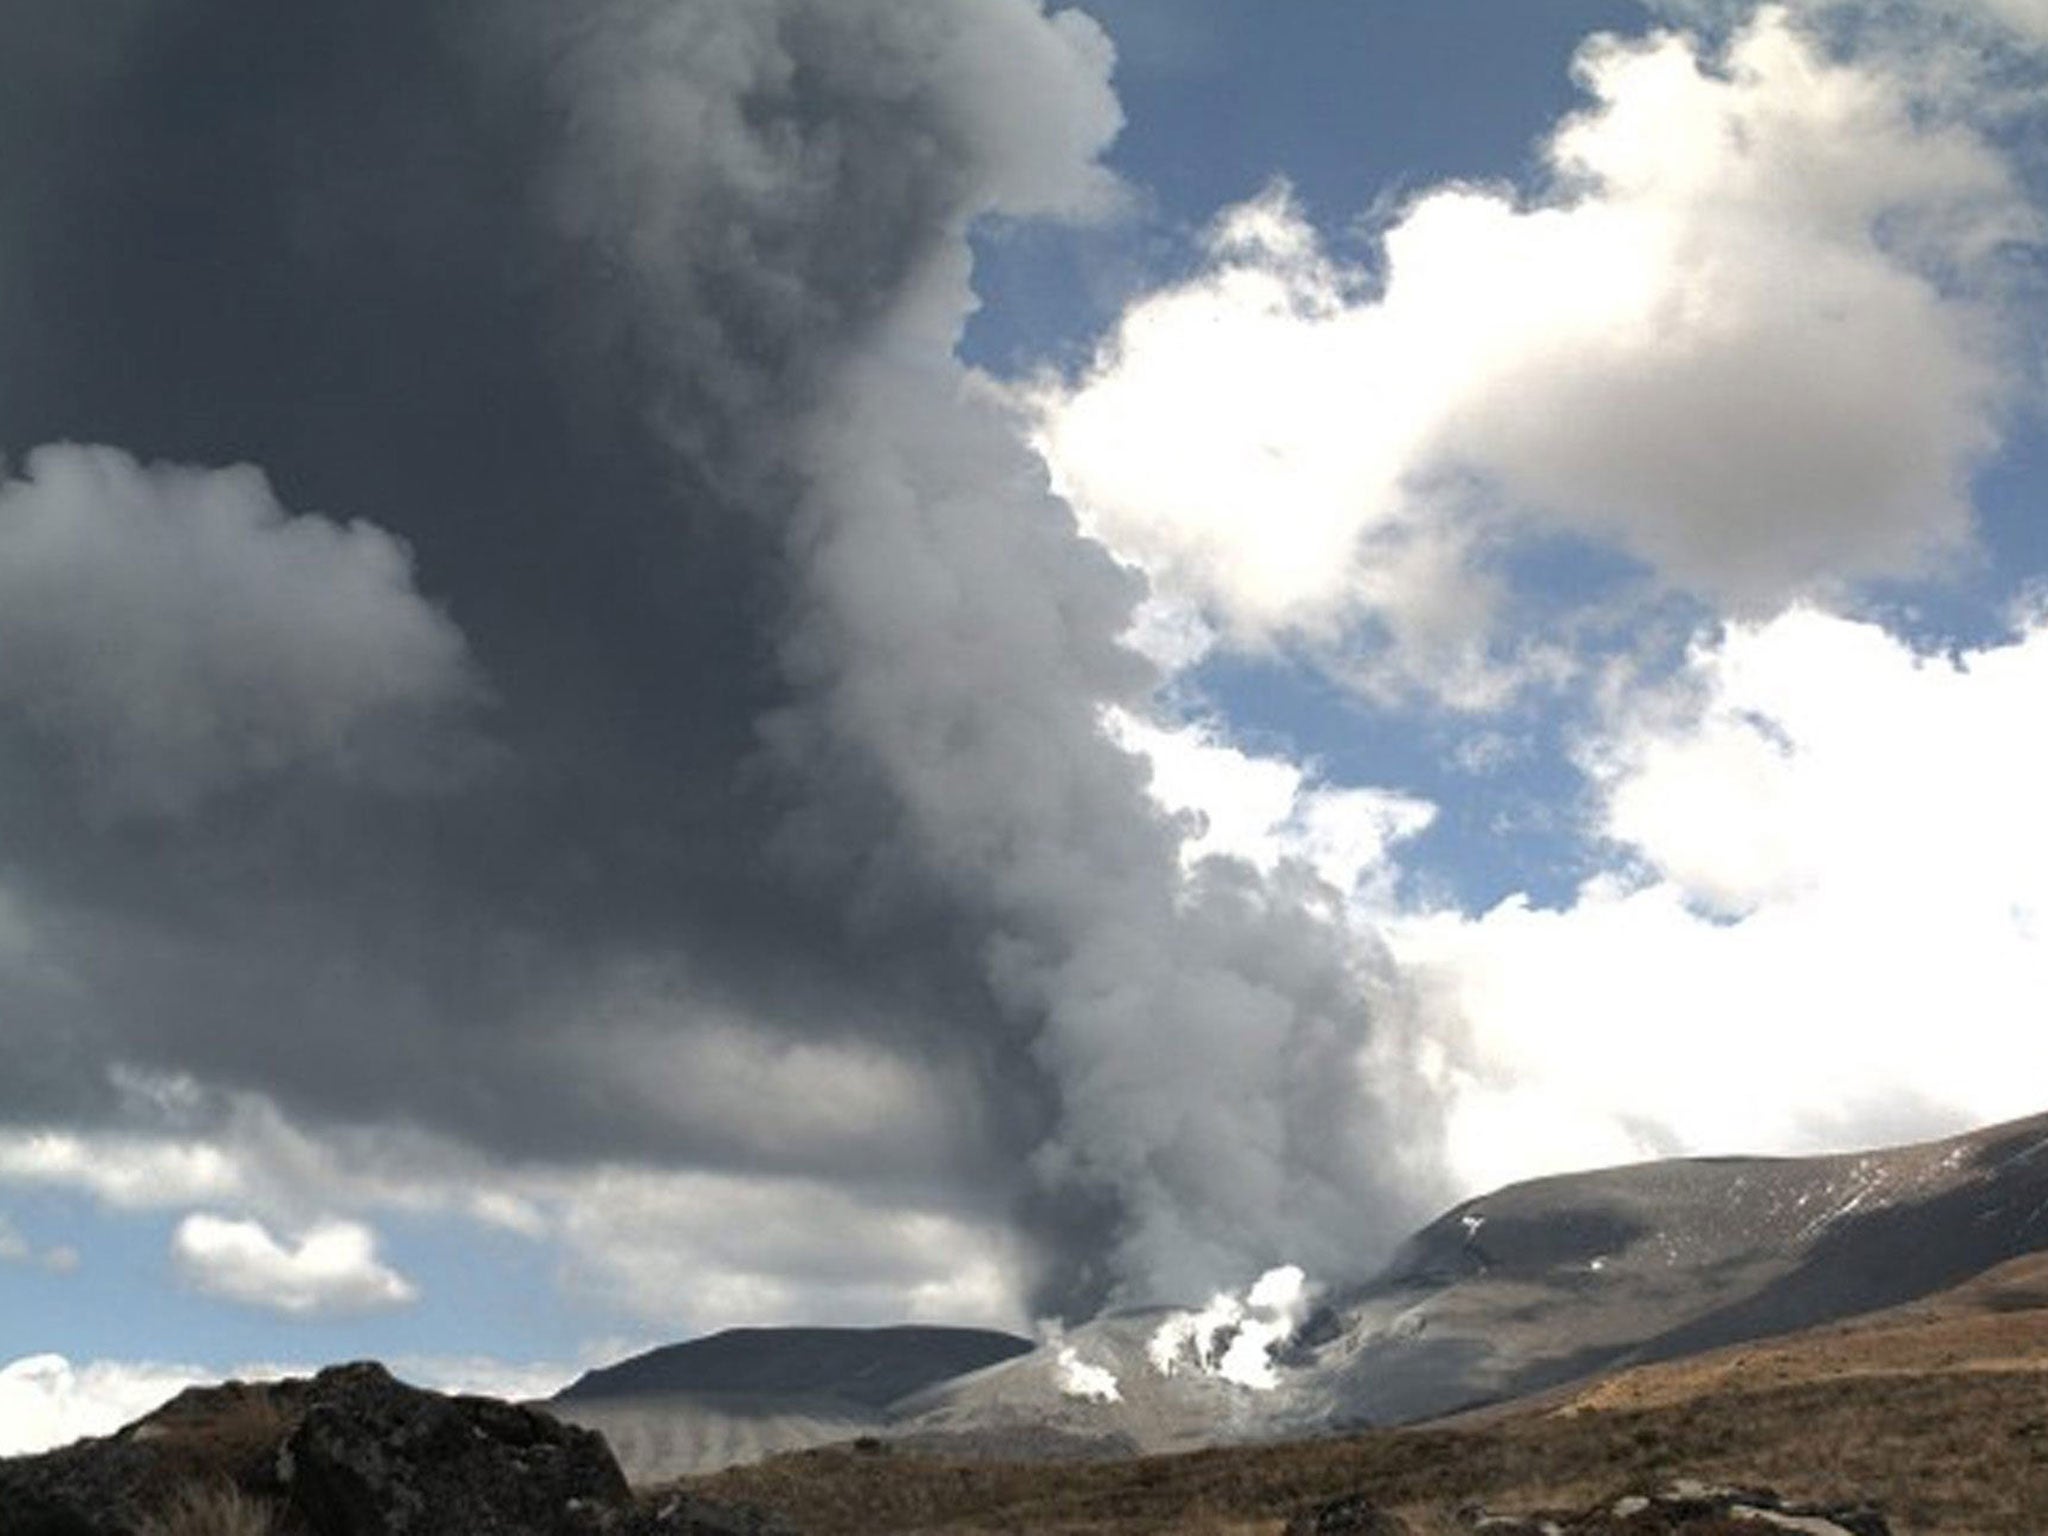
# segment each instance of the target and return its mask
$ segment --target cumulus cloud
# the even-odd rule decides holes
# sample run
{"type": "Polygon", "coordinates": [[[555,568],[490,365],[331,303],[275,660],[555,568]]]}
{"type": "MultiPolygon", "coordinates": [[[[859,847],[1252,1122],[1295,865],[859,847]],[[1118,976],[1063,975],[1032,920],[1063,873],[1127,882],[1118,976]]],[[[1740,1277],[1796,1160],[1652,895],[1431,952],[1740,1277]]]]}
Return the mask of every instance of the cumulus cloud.
{"type": "Polygon", "coordinates": [[[489,1396],[511,1401],[540,1401],[551,1397],[573,1381],[592,1364],[611,1363],[601,1355],[577,1364],[505,1361],[483,1356],[397,1356],[387,1362],[395,1377],[423,1388],[444,1393],[489,1396]]]}
{"type": "Polygon", "coordinates": [[[146,1209],[218,1198],[238,1192],[244,1181],[243,1169],[213,1142],[124,1135],[92,1137],[62,1130],[22,1129],[0,1133],[0,1180],[19,1184],[84,1189],[116,1209],[146,1209]]]}
{"type": "MultiPolygon", "coordinates": [[[[1959,22],[1978,45],[1988,38],[2031,45],[2048,40],[2048,8],[2038,0],[1928,0],[1912,7],[1887,4],[1880,0],[1787,0],[1781,8],[1801,17],[1828,23],[1846,23],[1866,37],[1878,37],[1887,48],[1903,45],[1920,51],[1920,63],[1953,84],[1959,76],[1977,74],[1970,61],[1946,45],[1955,41],[1955,27],[1959,22]],[[1931,59],[1930,51],[1946,55],[1931,59]]],[[[1756,0],[1650,0],[1653,12],[1688,26],[1740,26],[1757,9],[1756,0]]]]}
{"type": "MultiPolygon", "coordinates": [[[[828,1178],[620,1165],[532,1164],[505,1169],[452,1139],[386,1128],[309,1130],[286,1120],[265,1100],[244,1096],[206,1139],[114,1133],[0,1133],[0,1186],[13,1182],[87,1194],[120,1211],[188,1209],[196,1200],[233,1201],[252,1217],[180,1226],[173,1256],[191,1284],[259,1306],[320,1294],[321,1306],[399,1304],[411,1287],[359,1245],[369,1219],[383,1212],[469,1223],[549,1247],[568,1290],[668,1335],[789,1319],[875,1325],[904,1318],[1017,1327],[1024,1319],[1021,1279],[1032,1259],[1000,1210],[983,1214],[935,1197],[914,1178],[877,1191],[828,1178]],[[358,1236],[312,1249],[310,1236],[338,1227],[358,1236]],[[280,1230],[306,1234],[296,1245],[279,1239],[280,1230]],[[350,1214],[342,1223],[321,1214],[336,1207],[350,1214]]],[[[444,1372],[413,1377],[431,1385],[464,1378],[444,1372]]]]}
{"type": "Polygon", "coordinates": [[[1739,610],[1760,610],[1850,580],[1928,571],[1969,544],[1968,475],[1995,440],[2009,375],[1989,309],[2001,246],[2036,229],[1995,149],[1877,66],[1829,59],[1780,8],[1764,8],[1717,55],[1680,32],[1589,42],[1576,67],[1592,102],[1546,141],[1547,181],[1531,195],[1491,186],[1439,186],[1412,199],[1384,230],[1375,267],[1351,266],[1329,249],[1284,188],[1224,214],[1212,233],[1205,272],[1136,303],[1087,369],[1029,392],[1042,452],[1092,528],[1161,584],[1200,603],[1239,647],[1371,632],[1452,699],[1491,702],[1484,635],[1505,599],[1497,542],[1520,529],[1591,539],[1647,564],[1662,581],[1739,610]]]}
{"type": "MultiPolygon", "coordinates": [[[[30,1455],[84,1438],[107,1435],[156,1409],[187,1388],[210,1386],[227,1379],[253,1382],[311,1375],[318,1366],[269,1363],[242,1364],[226,1372],[189,1364],[109,1360],[75,1363],[60,1354],[46,1353],[0,1363],[0,1456],[30,1455]]],[[[549,1398],[600,1356],[571,1365],[509,1362],[486,1357],[398,1356],[386,1362],[399,1378],[433,1391],[489,1395],[517,1401],[549,1398]]]]}
{"type": "Polygon", "coordinates": [[[580,1293],[607,1301],[628,1315],[681,1332],[799,1319],[868,1324],[910,1320],[1015,1328],[1021,1320],[1018,1278],[1029,1259],[1005,1221],[957,1212],[851,1201],[829,1182],[618,1168],[566,1180],[558,1187],[568,1283],[580,1293]]]}
{"type": "Polygon", "coordinates": [[[1952,654],[1922,654],[1875,624],[1802,607],[1700,644],[1670,687],[1632,700],[1585,748],[1601,792],[1603,828],[1621,857],[1558,911],[1513,900],[1476,919],[1437,913],[1397,928],[1394,947],[1444,1008],[1454,1154],[1469,1189],[1536,1171],[1681,1151],[1804,1151],[1946,1131],[2034,1112],[2048,1057],[2031,1003],[2048,983],[2048,855],[2037,805],[2048,749],[2033,700],[2048,678],[2048,628],[2033,618],[2009,641],[1952,654]]]}
{"type": "Polygon", "coordinates": [[[2039,0],[1973,0],[1979,9],[2007,26],[2024,38],[2035,43],[2048,43],[2048,7],[2039,0]]]}
{"type": "Polygon", "coordinates": [[[873,1037],[794,1038],[743,1015],[721,1014],[671,979],[643,973],[621,977],[576,1010],[593,1027],[559,1043],[563,1072],[615,1105],[631,1107],[733,1161],[794,1171],[828,1169],[840,1158],[857,1158],[883,1176],[912,1176],[974,1139],[973,1083],[947,1062],[927,1060],[873,1037]]]}
{"type": "MultiPolygon", "coordinates": [[[[106,1435],[157,1409],[186,1388],[210,1386],[226,1379],[254,1382],[311,1375],[318,1366],[271,1363],[242,1364],[227,1372],[179,1363],[107,1360],[75,1363],[60,1354],[46,1353],[0,1363],[0,1456],[30,1455],[84,1438],[106,1435]]],[[[433,1391],[489,1395],[517,1401],[549,1398],[589,1366],[605,1359],[600,1353],[576,1364],[518,1363],[483,1357],[397,1356],[387,1362],[397,1377],[433,1391]]]]}
{"type": "Polygon", "coordinates": [[[198,1367],[102,1361],[76,1365],[61,1355],[42,1354],[19,1358],[0,1366],[0,1456],[35,1454],[89,1436],[105,1435],[159,1406],[185,1388],[218,1378],[198,1367]]]}
{"type": "Polygon", "coordinates": [[[378,1260],[375,1234],[368,1227],[348,1221],[326,1221],[313,1226],[295,1240],[281,1240],[259,1221],[230,1219],[197,1212],[181,1221],[172,1236],[172,1259],[183,1280],[202,1293],[243,1304],[293,1315],[366,1311],[408,1305],[418,1298],[414,1284],[378,1260]]]}
{"type": "Polygon", "coordinates": [[[129,1109],[138,1129],[0,1128],[0,1183],[85,1194],[115,1212],[160,1211],[231,1202],[274,1223],[305,1225],[331,1206],[464,1218],[503,1231],[536,1235],[545,1224],[541,1212],[509,1181],[496,1180],[487,1162],[459,1142],[413,1128],[305,1127],[286,1118],[273,1101],[259,1094],[204,1095],[190,1079],[164,1081],[129,1078],[130,1099],[205,1103],[197,1125],[129,1109]]]}
{"type": "Polygon", "coordinates": [[[1145,758],[1151,767],[1150,794],[1164,810],[1194,819],[1181,850],[1186,864],[1212,855],[1242,859],[1270,876],[1287,860],[1306,866],[1356,905],[1382,905],[1392,900],[1395,845],[1428,829],[1437,808],[1415,797],[1390,790],[1334,784],[1321,780],[1312,769],[1283,756],[1253,753],[1231,743],[1221,725],[1198,722],[1168,728],[1124,715],[1111,715],[1109,725],[1118,740],[1145,758]]]}
{"type": "Polygon", "coordinates": [[[412,735],[473,701],[476,690],[461,634],[415,587],[408,551],[382,528],[285,513],[258,470],[143,466],[119,449],[52,445],[29,452],[20,476],[0,485],[0,707],[67,755],[97,802],[109,812],[176,813],[241,780],[302,766],[375,779],[425,768],[412,735]]]}

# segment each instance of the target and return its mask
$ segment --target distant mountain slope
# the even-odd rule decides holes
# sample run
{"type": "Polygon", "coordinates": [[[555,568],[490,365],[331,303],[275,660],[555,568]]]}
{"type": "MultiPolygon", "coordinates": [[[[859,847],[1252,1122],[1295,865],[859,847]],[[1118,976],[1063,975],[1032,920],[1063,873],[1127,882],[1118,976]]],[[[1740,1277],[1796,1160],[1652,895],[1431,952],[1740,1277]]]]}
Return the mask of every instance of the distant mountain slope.
{"type": "Polygon", "coordinates": [[[603,1399],[581,1399],[547,1404],[562,1421],[600,1433],[629,1481],[640,1487],[732,1466],[750,1464],[774,1456],[885,1433],[889,1422],[883,1413],[824,1402],[745,1398],[737,1394],[671,1394],[603,1399]]]}
{"type": "Polygon", "coordinates": [[[1528,1182],[1462,1204],[1416,1235],[1379,1278],[1336,1302],[1313,1326],[1299,1364],[1323,1415],[1332,1423],[1408,1421],[1573,1380],[1619,1363],[1675,1358],[1734,1342],[1779,1334],[1900,1304],[1962,1282],[2010,1258],[2048,1248],[2048,1115],[1941,1141],[1829,1158],[1674,1160],[1528,1182]]]}
{"type": "Polygon", "coordinates": [[[556,1396],[549,1405],[561,1418],[602,1433],[632,1482],[647,1483],[883,1431],[892,1405],[924,1388],[1027,1354],[1034,1346],[1023,1338],[990,1330],[925,1326],[864,1329],[798,1327],[737,1329],[665,1347],[587,1373],[556,1396]]]}
{"type": "Polygon", "coordinates": [[[732,1329],[700,1339],[658,1348],[608,1367],[591,1370],[555,1396],[556,1403],[682,1393],[831,1398],[877,1410],[925,1386],[1030,1352],[1031,1341],[993,1330],[928,1326],[898,1326],[868,1329],[805,1327],[732,1329]]]}
{"type": "Polygon", "coordinates": [[[1077,1398],[1057,1353],[1047,1350],[928,1390],[895,1432],[926,1444],[979,1452],[1046,1438],[1155,1450],[1412,1422],[1542,1390],[1630,1363],[1665,1359],[1867,1313],[1937,1292],[2016,1256],[2048,1248],[2048,1115],[1944,1141],[1839,1157],[1679,1159],[1525,1182],[1461,1204],[1413,1236],[1379,1277],[1329,1299],[1282,1360],[1272,1390],[1255,1391],[1184,1370],[1162,1377],[1148,1356],[1159,1314],[1113,1316],[1071,1331],[1062,1345],[1074,1358],[1116,1379],[1116,1401],[1077,1398]]]}
{"type": "Polygon", "coordinates": [[[1271,1389],[1248,1388],[1182,1362],[1169,1374],[1154,1364],[1153,1342],[1177,1313],[1167,1308],[1111,1313],[1035,1351],[1019,1338],[964,1330],[745,1330],[659,1351],[585,1378],[557,1399],[558,1412],[604,1432],[635,1481],[699,1471],[868,1433],[965,1455],[1121,1455],[1415,1422],[1585,1381],[1601,1373],[1840,1321],[1927,1297],[2020,1256],[2048,1249],[2048,1114],[1943,1141],[1833,1157],[1679,1159],[1527,1181],[1460,1204],[1413,1236],[1377,1278],[1331,1296],[1278,1360],[1271,1389]]]}

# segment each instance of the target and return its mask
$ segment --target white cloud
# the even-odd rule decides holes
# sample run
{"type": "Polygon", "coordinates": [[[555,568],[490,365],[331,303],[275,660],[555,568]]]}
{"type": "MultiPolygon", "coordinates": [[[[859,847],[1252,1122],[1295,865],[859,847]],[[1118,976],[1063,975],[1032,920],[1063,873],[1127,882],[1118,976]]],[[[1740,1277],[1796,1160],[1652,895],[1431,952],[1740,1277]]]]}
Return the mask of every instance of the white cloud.
{"type": "Polygon", "coordinates": [[[1192,819],[1181,850],[1187,863],[1211,856],[1239,857],[1269,875],[1285,860],[1304,863],[1346,896],[1373,905],[1392,899],[1390,854],[1395,845],[1427,829],[1436,809],[1425,801],[1386,789],[1336,785],[1320,781],[1311,770],[1284,757],[1254,754],[1229,743],[1220,726],[1198,722],[1172,727],[1157,726],[1120,711],[1105,716],[1108,728],[1122,745],[1144,757],[1151,766],[1150,793],[1163,810],[1192,819]]]}
{"type": "Polygon", "coordinates": [[[570,1366],[557,1362],[510,1362],[483,1356],[397,1356],[386,1362],[395,1377],[425,1389],[452,1394],[484,1395],[510,1401],[546,1400],[567,1385],[592,1364],[603,1362],[604,1357],[570,1366]]]}
{"type": "MultiPolygon", "coordinates": [[[[1917,0],[1913,6],[1892,6],[1881,0],[1788,0],[1788,9],[1830,20],[1847,17],[1867,28],[1875,21],[1893,42],[1932,50],[1941,48],[1943,24],[1959,21],[1980,28],[1988,28],[2008,41],[2023,44],[2048,43],[2048,0],[1917,0]]],[[[1692,24],[1722,22],[1755,9],[1755,0],[1651,0],[1652,8],[1679,21],[1692,24]]],[[[1953,60],[1940,60],[1942,68],[1954,68],[1953,60]]]]}
{"type": "Polygon", "coordinates": [[[117,1070],[112,1074],[134,1122],[208,1123],[206,1132],[69,1131],[48,1127],[0,1129],[0,1183],[83,1192],[117,1211],[164,1210],[232,1202],[274,1224],[306,1225],[324,1211],[340,1208],[394,1210],[414,1214],[463,1216],[482,1225],[536,1237],[548,1226],[544,1212],[513,1182],[498,1178],[475,1151],[413,1128],[385,1126],[327,1127],[316,1135],[291,1122],[271,1100],[258,1094],[209,1094],[190,1079],[117,1070]]]}
{"type": "Polygon", "coordinates": [[[1426,403],[1418,392],[1399,386],[1380,308],[1348,302],[1356,278],[1327,259],[1290,197],[1277,192],[1224,214],[1210,240],[1214,269],[1194,283],[1147,298],[1128,312],[1092,371],[1072,389],[1052,387],[1036,399],[1040,444],[1058,484],[1097,535],[1148,571],[1163,591],[1203,603],[1238,644],[1260,642],[1288,630],[1327,631],[1361,605],[1403,630],[1425,631],[1438,622],[1457,563],[1442,548],[1450,534],[1415,519],[1400,489],[1426,403]]]}
{"type": "MultiPolygon", "coordinates": [[[[193,1364],[102,1360],[76,1364],[59,1354],[38,1354],[0,1363],[0,1457],[33,1454],[82,1438],[106,1435],[157,1409],[181,1391],[226,1380],[259,1381],[311,1375],[316,1366],[268,1363],[240,1364],[224,1371],[193,1364]]],[[[552,1395],[591,1363],[614,1356],[598,1355],[575,1365],[510,1363],[485,1357],[399,1356],[387,1363],[399,1378],[434,1391],[481,1394],[512,1400],[532,1400],[552,1395]]]]}
{"type": "Polygon", "coordinates": [[[355,1222],[327,1221],[314,1226],[294,1242],[281,1242],[261,1222],[197,1213],[182,1220],[172,1236],[172,1258],[182,1277],[198,1291],[239,1303],[295,1315],[372,1310],[407,1305],[417,1299],[416,1287],[377,1258],[375,1233],[355,1222]]]}
{"type": "Polygon", "coordinates": [[[1516,899],[1475,920],[1448,913],[1412,919],[1391,931],[1395,950],[1440,1013],[1441,1074],[1453,1097],[1452,1146],[1468,1188],[1557,1168],[1681,1151],[1811,1151],[1959,1128],[2039,1111],[2048,1058],[2038,999],[2048,995],[2048,830],[2040,789],[2048,780],[2048,620],[2033,620],[2012,641],[1951,657],[1919,655],[1877,626],[1802,608],[1699,647],[1671,690],[1630,704],[1589,749],[1622,866],[1587,883],[1567,910],[1545,912],[1516,899]]]}
{"type": "Polygon", "coordinates": [[[220,1379],[218,1375],[193,1366],[142,1363],[96,1362],[75,1366],[61,1355],[43,1354],[20,1358],[0,1366],[0,1456],[32,1454],[84,1437],[105,1435],[160,1406],[186,1387],[220,1379]]]}
{"type": "Polygon", "coordinates": [[[1484,636],[1497,596],[1484,556],[1505,527],[1561,530],[1605,542],[1649,564],[1667,583],[1751,611],[1847,580],[1922,571],[1968,545],[1967,474],[1992,443],[2006,379],[1981,285],[2001,243],[2036,229],[1997,153],[1874,65],[1828,62],[1779,9],[1764,9],[1716,59],[1682,34],[1589,43],[1577,67],[1594,103],[1548,141],[1551,188],[1533,203],[1496,187],[1441,186],[1413,200],[1383,236],[1384,270],[1370,275],[1333,258],[1284,192],[1230,211],[1216,227],[1207,272],[1137,303],[1081,378],[1036,387],[1037,437],[1059,484],[1094,530],[1166,591],[1198,601],[1239,647],[1379,627],[1422,679],[1482,703],[1489,696],[1484,636]]]}
{"type": "Polygon", "coordinates": [[[1963,0],[1967,4],[1995,19],[2026,40],[2037,43],[2048,43],[2048,0],[1963,0]]]}
{"type": "MultiPolygon", "coordinates": [[[[817,1320],[878,1323],[905,1319],[1016,1327],[1024,1317],[1025,1249],[1001,1219],[982,1223],[899,1192],[864,1192],[816,1178],[619,1166],[492,1168],[467,1149],[411,1130],[373,1127],[301,1129],[264,1098],[240,1095],[212,1136],[0,1132],[0,1182],[85,1192],[118,1211],[160,1210],[231,1201],[254,1219],[191,1216],[177,1228],[173,1256],[187,1281],[215,1295],[290,1312],[401,1304],[412,1297],[411,1283],[378,1262],[369,1228],[360,1221],[320,1220],[322,1211],[457,1216],[554,1248],[565,1286],[673,1333],[740,1324],[817,1320]]],[[[743,1051],[718,1066],[722,1082],[742,1090],[748,1071],[783,1094],[837,1095],[830,1054],[786,1062],[760,1051],[743,1051]]],[[[877,1114],[894,1113],[896,1082],[886,1070],[850,1079],[877,1114]]],[[[178,1084],[157,1085],[158,1096],[179,1099],[178,1084]]],[[[914,1125],[907,1146],[926,1144],[914,1125]]],[[[850,1137],[850,1125],[819,1133],[850,1137]]]]}
{"type": "Polygon", "coordinates": [[[286,514],[258,470],[143,466],[116,448],[50,445],[29,452],[22,477],[0,483],[0,652],[0,703],[68,752],[93,803],[103,814],[175,813],[242,779],[301,766],[386,781],[439,770],[453,741],[440,735],[448,713],[473,701],[476,690],[461,634],[414,589],[406,547],[373,525],[286,514]]]}
{"type": "Polygon", "coordinates": [[[1004,1223],[865,1198],[818,1180],[616,1168],[563,1181],[559,1209],[569,1285],[573,1288],[673,1331],[695,1333],[727,1326],[797,1322],[872,1323],[914,1321],[1015,1328],[1022,1322],[1026,1251],[1004,1223]]]}
{"type": "Polygon", "coordinates": [[[668,1124],[700,1146],[721,1146],[734,1161],[811,1169],[858,1166],[912,1171],[930,1167],[973,1139],[960,1108],[968,1090],[945,1081],[942,1068],[874,1041],[791,1038],[706,1004],[685,977],[646,967],[628,967],[590,995],[570,1003],[587,1027],[561,1037],[562,1077],[668,1124]]]}
{"type": "Polygon", "coordinates": [[[0,1182],[84,1190],[117,1209],[147,1209],[190,1204],[235,1195],[245,1186],[245,1172],[224,1148],[205,1140],[111,1134],[89,1136],[64,1130],[0,1130],[0,1182]]]}

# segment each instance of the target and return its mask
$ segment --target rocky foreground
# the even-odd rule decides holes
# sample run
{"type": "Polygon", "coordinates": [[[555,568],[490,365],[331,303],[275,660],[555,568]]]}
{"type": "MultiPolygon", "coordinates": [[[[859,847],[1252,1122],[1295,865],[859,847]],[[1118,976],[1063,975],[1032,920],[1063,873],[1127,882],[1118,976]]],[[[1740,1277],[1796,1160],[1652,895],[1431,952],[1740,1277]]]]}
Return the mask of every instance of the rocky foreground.
{"type": "Polygon", "coordinates": [[[758,1510],[713,1503],[681,1493],[636,1497],[601,1437],[532,1407],[478,1397],[449,1396],[405,1386],[374,1362],[326,1369],[310,1379],[192,1389],[116,1434],[38,1456],[0,1461],[0,1536],[787,1536],[789,1526],[758,1510]]]}
{"type": "MultiPolygon", "coordinates": [[[[1459,1525],[1484,1536],[1662,1536],[1666,1533],[1711,1536],[1724,1532],[1761,1536],[1780,1530],[1811,1536],[1895,1536],[1885,1515],[1864,1505],[1818,1505],[1788,1500],[1773,1490],[1721,1485],[1681,1479],[1651,1493],[1622,1495],[1581,1509],[1501,1514],[1473,1504],[1454,1516],[1459,1525]]],[[[1288,1522],[1283,1536],[1414,1536],[1414,1526],[1365,1495],[1351,1495],[1327,1503],[1288,1522]]]]}

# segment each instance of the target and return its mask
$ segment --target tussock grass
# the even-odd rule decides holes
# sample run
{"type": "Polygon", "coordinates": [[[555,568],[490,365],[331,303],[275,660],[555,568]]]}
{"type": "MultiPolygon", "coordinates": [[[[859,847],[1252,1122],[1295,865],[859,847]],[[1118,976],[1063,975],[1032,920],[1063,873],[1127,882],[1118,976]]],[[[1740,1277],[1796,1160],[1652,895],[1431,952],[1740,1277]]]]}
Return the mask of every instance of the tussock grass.
{"type": "MultiPolygon", "coordinates": [[[[295,1400],[272,1385],[230,1383],[184,1393],[133,1431],[149,1445],[154,1457],[138,1491],[142,1506],[193,1522],[203,1515],[231,1521],[233,1494],[258,1511],[270,1509],[261,1495],[276,1491],[277,1453],[299,1421],[300,1410],[295,1400]]],[[[142,1536],[199,1536],[217,1529],[225,1536],[244,1536],[244,1525],[188,1525],[147,1532],[142,1536]]],[[[251,1532],[268,1532],[276,1523],[246,1527],[251,1532]]]]}
{"type": "Polygon", "coordinates": [[[298,1418],[269,1384],[230,1383],[196,1392],[175,1401],[151,1420],[152,1437],[166,1454],[181,1454],[230,1472],[250,1460],[268,1458],[290,1433],[298,1418]]]}
{"type": "Polygon", "coordinates": [[[1279,1532],[1290,1515],[1341,1495],[1363,1491],[1425,1534],[1463,1529],[1456,1511],[1477,1502],[1495,1510],[1576,1509],[1683,1477],[1773,1486],[1790,1497],[1822,1503],[1868,1501],[1884,1509],[1902,1535],[2035,1536],[2048,1530],[2048,1391],[2038,1378],[2011,1372],[1846,1377],[1707,1396],[1681,1403],[1626,1410],[1544,1408],[1487,1422],[1107,1463],[1016,1464],[956,1462],[924,1455],[817,1450],[693,1480],[694,1492],[781,1511],[809,1536],[1027,1531],[1053,1536],[1133,1536],[1181,1531],[1253,1536],[1279,1532]]]}
{"type": "Polygon", "coordinates": [[[277,1536],[279,1525],[274,1507],[267,1501],[248,1494],[230,1482],[219,1479],[188,1482],[179,1486],[157,1510],[142,1519],[136,1527],[136,1536],[277,1536]]]}

